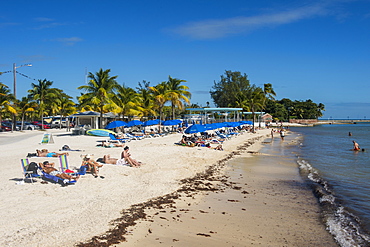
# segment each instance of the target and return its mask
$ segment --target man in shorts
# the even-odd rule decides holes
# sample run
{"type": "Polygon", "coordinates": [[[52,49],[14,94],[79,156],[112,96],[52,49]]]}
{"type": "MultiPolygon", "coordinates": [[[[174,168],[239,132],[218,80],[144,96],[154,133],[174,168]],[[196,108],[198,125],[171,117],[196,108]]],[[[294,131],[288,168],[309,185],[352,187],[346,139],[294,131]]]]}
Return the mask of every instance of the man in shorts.
{"type": "Polygon", "coordinates": [[[62,179],[66,179],[70,181],[72,180],[72,179],[76,181],[78,180],[80,176],[72,176],[70,175],[59,171],[55,168],[54,167],[54,163],[50,163],[47,161],[42,162],[44,163],[39,163],[40,166],[44,172],[50,175],[58,177],[62,179]]]}

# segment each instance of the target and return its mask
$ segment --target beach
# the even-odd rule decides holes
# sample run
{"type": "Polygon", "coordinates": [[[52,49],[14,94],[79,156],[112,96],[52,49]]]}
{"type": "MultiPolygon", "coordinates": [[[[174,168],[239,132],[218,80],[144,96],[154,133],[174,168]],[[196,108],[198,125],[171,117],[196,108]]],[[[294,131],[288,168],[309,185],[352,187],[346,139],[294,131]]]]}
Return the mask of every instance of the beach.
{"type": "MultiPolygon", "coordinates": [[[[301,182],[297,166],[282,166],[282,162],[269,162],[257,165],[258,151],[269,134],[270,130],[259,130],[256,134],[245,133],[223,143],[224,151],[213,150],[203,147],[187,147],[175,145],[181,138],[181,134],[172,134],[164,137],[148,138],[127,143],[134,158],[144,163],[141,168],[134,168],[126,166],[104,165],[100,171],[101,178],[95,178],[90,174],[82,176],[76,184],[64,187],[54,183],[41,184],[39,180],[34,183],[18,184],[22,177],[22,170],[20,160],[37,149],[46,148],[52,151],[57,151],[64,145],[69,145],[73,149],[80,149],[85,151],[70,151],[68,157],[70,168],[75,169],[81,165],[81,155],[92,154],[95,160],[106,154],[119,158],[122,148],[110,148],[96,147],[97,142],[108,138],[88,136],[74,136],[64,130],[48,130],[53,136],[54,144],[40,144],[44,131],[30,131],[10,133],[0,133],[2,154],[1,159],[2,170],[1,177],[1,213],[0,246],[7,246],[137,246],[161,244],[165,246],[209,246],[211,241],[213,245],[246,246],[257,244],[264,246],[312,246],[325,242],[325,246],[337,246],[320,221],[320,211],[310,191],[294,185],[301,182]],[[216,227],[205,226],[209,231],[193,229],[195,234],[181,230],[200,223],[193,217],[216,227]],[[238,163],[238,156],[252,160],[248,169],[242,172],[238,165],[230,166],[232,162],[238,163]],[[168,220],[164,223],[170,225],[171,235],[162,229],[164,218],[168,220]],[[223,231],[222,225],[237,225],[241,226],[223,231]],[[246,183],[232,185],[238,182],[238,178],[251,179],[246,183]],[[249,207],[235,208],[243,199],[249,207]],[[228,217],[218,219],[215,215],[228,217]],[[284,180],[293,183],[279,183],[284,180]],[[237,222],[242,216],[243,222],[237,222]],[[184,238],[195,242],[186,242],[184,238]],[[223,237],[222,232],[229,232],[223,237]]],[[[40,162],[47,160],[58,163],[58,158],[31,157],[30,161],[40,162]]]]}

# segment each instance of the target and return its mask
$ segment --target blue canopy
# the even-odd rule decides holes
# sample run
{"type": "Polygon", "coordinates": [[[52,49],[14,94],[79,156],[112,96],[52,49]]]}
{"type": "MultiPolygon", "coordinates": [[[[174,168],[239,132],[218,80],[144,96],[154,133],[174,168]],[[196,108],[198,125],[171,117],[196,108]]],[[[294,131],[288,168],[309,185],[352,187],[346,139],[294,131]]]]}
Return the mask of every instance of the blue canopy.
{"type": "Polygon", "coordinates": [[[111,129],[123,126],[127,126],[128,125],[127,123],[123,121],[117,120],[118,121],[113,121],[108,124],[107,125],[105,128],[106,129],[111,129]]]}
{"type": "Polygon", "coordinates": [[[183,120],[176,119],[174,120],[167,120],[161,123],[161,125],[168,126],[173,125],[177,125],[183,122],[181,121],[183,120]]]}
{"type": "Polygon", "coordinates": [[[244,124],[248,124],[251,125],[254,123],[251,121],[240,121],[240,123],[244,124]]]}
{"type": "Polygon", "coordinates": [[[225,126],[228,127],[236,127],[240,125],[240,123],[234,122],[225,122],[225,126]]]}
{"type": "Polygon", "coordinates": [[[161,125],[165,126],[175,125],[179,124],[177,123],[173,120],[167,120],[161,123],[161,125]]]}
{"type": "Polygon", "coordinates": [[[127,123],[129,124],[126,126],[130,127],[134,126],[141,125],[144,123],[138,120],[133,120],[127,123]]]}
{"type": "Polygon", "coordinates": [[[155,125],[159,124],[159,119],[154,119],[156,120],[149,120],[143,123],[143,126],[148,126],[155,125]]]}
{"type": "Polygon", "coordinates": [[[173,119],[175,120],[171,120],[173,121],[177,124],[181,124],[183,121],[179,119],[173,119]]]}
{"type": "Polygon", "coordinates": [[[226,126],[223,122],[221,123],[215,123],[211,124],[213,125],[215,129],[226,127],[226,126]]]}
{"type": "Polygon", "coordinates": [[[197,133],[200,132],[204,132],[206,129],[204,125],[197,124],[193,124],[184,131],[187,134],[197,133]]]}

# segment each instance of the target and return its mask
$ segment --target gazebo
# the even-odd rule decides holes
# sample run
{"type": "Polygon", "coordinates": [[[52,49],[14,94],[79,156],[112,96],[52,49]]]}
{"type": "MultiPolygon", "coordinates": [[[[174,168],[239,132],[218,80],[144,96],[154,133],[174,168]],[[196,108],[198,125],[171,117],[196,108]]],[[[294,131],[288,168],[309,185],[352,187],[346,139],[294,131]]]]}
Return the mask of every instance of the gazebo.
{"type": "MultiPolygon", "coordinates": [[[[232,119],[228,119],[228,115],[231,113],[235,113],[233,115],[233,121],[239,121],[241,120],[240,115],[243,108],[187,108],[186,110],[190,111],[190,112],[189,116],[193,117],[194,116],[193,112],[200,112],[199,117],[201,122],[204,124],[208,123],[209,119],[207,114],[222,113],[225,117],[225,122],[232,119]]],[[[189,119],[184,119],[186,120],[190,119],[191,120],[193,118],[187,118],[189,119]]]]}
{"type": "MultiPolygon", "coordinates": [[[[71,115],[70,117],[75,118],[76,118],[76,122],[75,120],[77,126],[82,125],[88,125],[92,128],[98,128],[99,124],[100,113],[92,111],[85,111],[87,112],[82,112],[71,115]]],[[[113,118],[116,116],[112,113],[105,113],[107,114],[103,114],[103,120],[109,118],[113,118]]]]}

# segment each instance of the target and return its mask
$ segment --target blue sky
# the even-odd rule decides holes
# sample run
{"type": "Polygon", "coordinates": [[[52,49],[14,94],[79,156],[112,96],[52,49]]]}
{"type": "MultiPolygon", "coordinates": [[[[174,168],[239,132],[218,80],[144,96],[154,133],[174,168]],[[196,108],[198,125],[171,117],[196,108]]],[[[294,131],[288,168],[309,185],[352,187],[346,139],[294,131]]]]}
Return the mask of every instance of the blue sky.
{"type": "MultiPolygon", "coordinates": [[[[11,71],[14,63],[18,66],[31,62],[32,67],[21,67],[16,70],[29,78],[17,74],[17,97],[25,96],[34,79],[46,79],[54,82],[53,86],[63,89],[68,94],[75,97],[81,93],[77,88],[85,83],[86,71],[96,73],[100,68],[111,69],[111,76],[118,75],[118,83],[135,88],[143,79],[154,85],[167,80],[169,76],[185,80],[192,94],[191,102],[205,106],[207,101],[213,103],[209,93],[212,86],[226,70],[239,71],[247,74],[252,83],[262,87],[264,83],[272,83],[278,99],[307,100],[325,104],[324,118],[370,118],[370,0],[338,0],[316,1],[289,0],[283,1],[239,0],[217,1],[194,0],[122,1],[118,0],[104,1],[100,0],[28,1],[2,1],[0,12],[0,72],[11,71]]],[[[0,76],[0,81],[13,89],[13,73],[6,73],[0,76]]]]}

